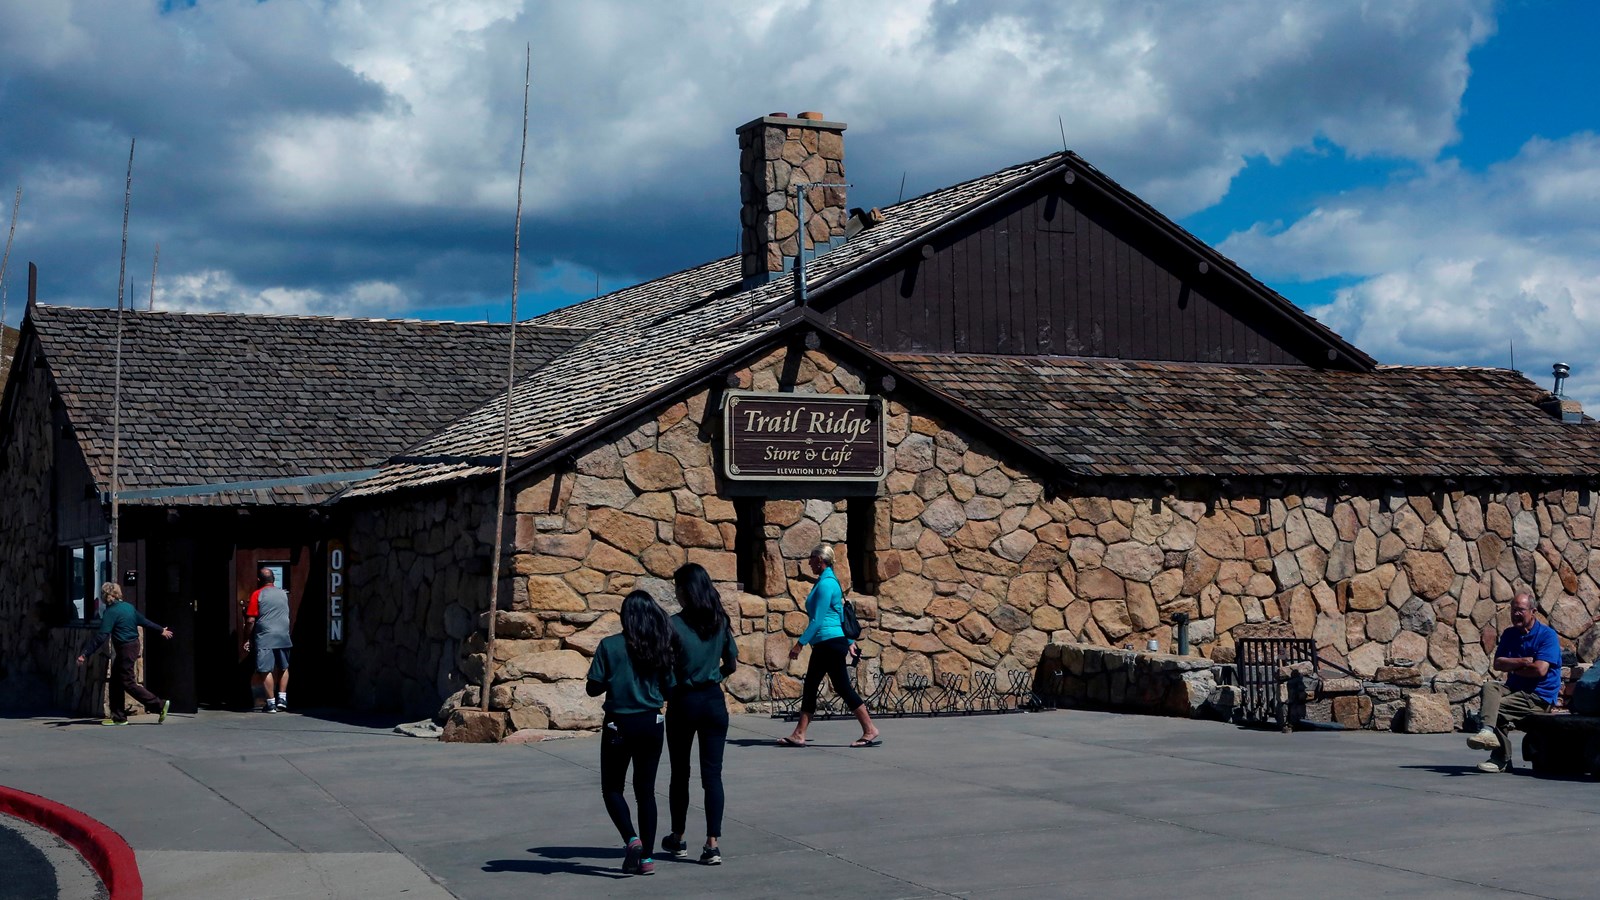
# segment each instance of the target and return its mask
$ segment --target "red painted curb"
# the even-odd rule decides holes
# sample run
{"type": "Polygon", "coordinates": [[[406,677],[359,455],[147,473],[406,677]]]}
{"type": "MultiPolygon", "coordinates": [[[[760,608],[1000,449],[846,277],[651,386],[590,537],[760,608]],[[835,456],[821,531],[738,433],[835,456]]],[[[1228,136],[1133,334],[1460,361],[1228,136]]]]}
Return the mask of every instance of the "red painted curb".
{"type": "Polygon", "coordinates": [[[39,795],[0,785],[0,813],[7,813],[49,830],[75,847],[96,872],[107,887],[111,900],[143,900],[143,887],[134,852],[122,837],[109,827],[81,812],[39,795]]]}

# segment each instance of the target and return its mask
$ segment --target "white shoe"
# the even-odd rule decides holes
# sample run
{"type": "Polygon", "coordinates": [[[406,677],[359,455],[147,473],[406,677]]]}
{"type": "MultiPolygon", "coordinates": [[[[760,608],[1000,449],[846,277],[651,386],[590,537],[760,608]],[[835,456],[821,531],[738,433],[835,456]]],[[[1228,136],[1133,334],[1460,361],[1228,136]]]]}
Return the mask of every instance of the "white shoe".
{"type": "Polygon", "coordinates": [[[1478,764],[1476,768],[1479,772],[1488,773],[1506,773],[1509,769],[1509,765],[1504,766],[1492,760],[1487,760],[1478,764]]]}
{"type": "Polygon", "coordinates": [[[1485,728],[1466,739],[1469,748],[1480,750],[1491,750],[1498,749],[1501,745],[1499,738],[1492,729],[1485,728]]]}

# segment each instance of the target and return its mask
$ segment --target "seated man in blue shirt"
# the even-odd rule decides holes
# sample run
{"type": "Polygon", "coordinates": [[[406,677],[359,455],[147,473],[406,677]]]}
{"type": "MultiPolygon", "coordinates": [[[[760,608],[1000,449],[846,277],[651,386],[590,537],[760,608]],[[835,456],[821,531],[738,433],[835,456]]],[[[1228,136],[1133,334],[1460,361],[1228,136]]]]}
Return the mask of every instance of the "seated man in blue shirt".
{"type": "Polygon", "coordinates": [[[1467,739],[1469,747],[1491,751],[1490,759],[1478,765],[1478,771],[1490,773],[1506,772],[1512,767],[1508,732],[1523,718],[1531,713],[1547,711],[1557,701],[1561,680],[1561,652],[1557,632],[1536,620],[1533,597],[1527,593],[1518,593],[1511,602],[1512,626],[1502,633],[1496,647],[1492,666],[1494,670],[1508,673],[1504,683],[1485,682],[1481,696],[1482,730],[1467,739]]]}

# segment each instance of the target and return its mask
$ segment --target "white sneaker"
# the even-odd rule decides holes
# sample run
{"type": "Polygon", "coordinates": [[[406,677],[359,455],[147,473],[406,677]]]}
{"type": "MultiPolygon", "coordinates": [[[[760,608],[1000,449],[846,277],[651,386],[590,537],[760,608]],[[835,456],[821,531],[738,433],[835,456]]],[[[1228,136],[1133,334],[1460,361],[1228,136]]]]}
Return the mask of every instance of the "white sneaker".
{"type": "Polygon", "coordinates": [[[1505,766],[1492,760],[1487,760],[1478,764],[1476,768],[1479,772],[1488,773],[1504,773],[1509,770],[1509,766],[1505,766]]]}
{"type": "Polygon", "coordinates": [[[1466,739],[1469,748],[1480,750],[1491,750],[1498,749],[1501,745],[1499,738],[1492,729],[1485,728],[1466,739]]]}
{"type": "Polygon", "coordinates": [[[276,701],[276,707],[279,712],[287,712],[288,708],[286,699],[279,697],[276,701]]]}

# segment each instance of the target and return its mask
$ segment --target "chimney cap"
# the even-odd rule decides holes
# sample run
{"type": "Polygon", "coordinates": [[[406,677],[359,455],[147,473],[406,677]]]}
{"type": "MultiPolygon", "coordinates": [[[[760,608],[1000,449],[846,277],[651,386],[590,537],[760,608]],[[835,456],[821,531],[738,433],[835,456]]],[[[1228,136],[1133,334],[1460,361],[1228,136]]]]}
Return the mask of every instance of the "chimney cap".
{"type": "Polygon", "coordinates": [[[802,119],[813,120],[824,120],[825,116],[822,112],[816,111],[805,111],[800,113],[798,117],[802,119]]]}
{"type": "Polygon", "coordinates": [[[1553,365],[1552,370],[1553,375],[1558,378],[1564,378],[1570,375],[1570,368],[1568,364],[1558,362],[1553,365]]]}
{"type": "Polygon", "coordinates": [[[800,128],[826,130],[843,132],[848,127],[846,123],[831,121],[820,118],[820,113],[813,114],[815,118],[791,117],[783,113],[773,113],[749,121],[735,129],[735,133],[742,133],[763,126],[779,126],[785,128],[800,128]]]}

